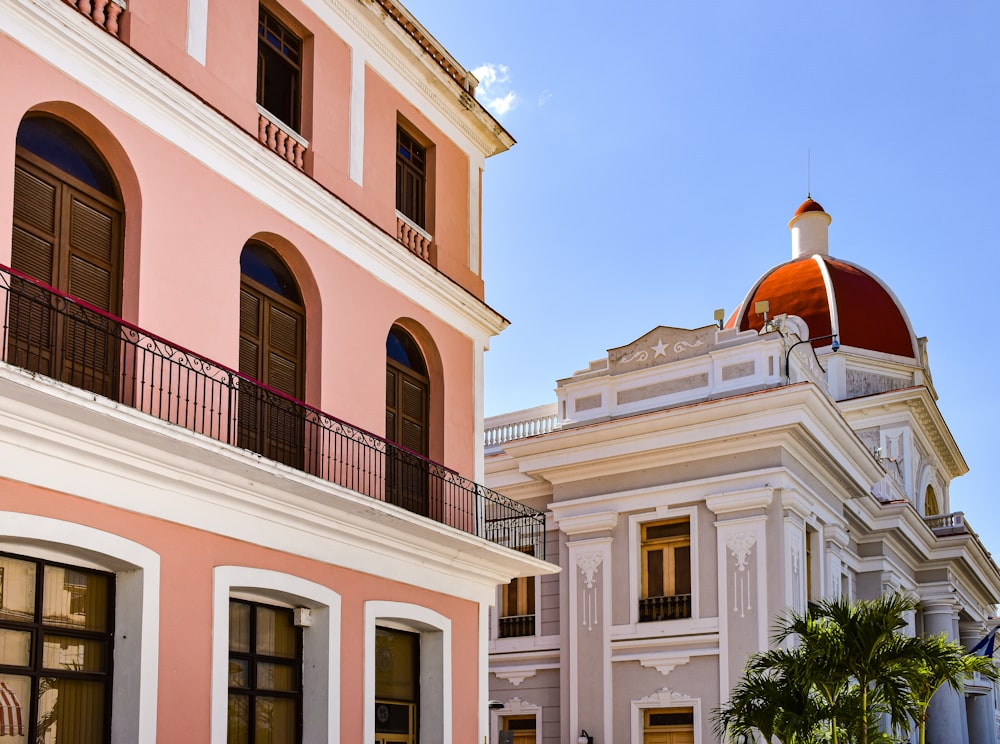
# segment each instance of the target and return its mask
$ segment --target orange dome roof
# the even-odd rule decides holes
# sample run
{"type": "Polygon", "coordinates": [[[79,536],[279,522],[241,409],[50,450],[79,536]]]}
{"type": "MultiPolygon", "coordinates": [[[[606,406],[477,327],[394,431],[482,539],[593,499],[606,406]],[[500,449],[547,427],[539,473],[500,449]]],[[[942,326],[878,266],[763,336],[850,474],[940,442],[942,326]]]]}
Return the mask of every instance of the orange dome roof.
{"type": "MultiPolygon", "coordinates": [[[[917,355],[915,339],[905,312],[889,289],[875,276],[856,265],[822,255],[815,255],[776,266],[757,281],[742,304],[729,319],[726,327],[760,331],[765,319],[754,311],[755,302],[769,300],[771,318],[783,314],[800,316],[807,324],[810,336],[816,338],[836,333],[841,345],[913,358],[917,355]]],[[[799,208],[800,212],[822,210],[811,198],[799,208]],[[817,210],[809,208],[810,203],[816,205],[817,210]]],[[[812,343],[818,348],[830,345],[830,338],[812,343]]]]}
{"type": "Polygon", "coordinates": [[[798,208],[793,216],[797,216],[807,212],[823,212],[825,211],[821,205],[810,197],[808,197],[798,208]]]}

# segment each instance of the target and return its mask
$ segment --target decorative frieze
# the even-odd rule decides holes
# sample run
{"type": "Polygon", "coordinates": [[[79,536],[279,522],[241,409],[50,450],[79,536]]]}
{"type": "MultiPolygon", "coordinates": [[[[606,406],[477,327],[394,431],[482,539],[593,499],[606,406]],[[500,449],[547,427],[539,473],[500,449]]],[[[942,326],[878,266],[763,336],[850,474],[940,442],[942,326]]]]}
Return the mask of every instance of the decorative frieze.
{"type": "Polygon", "coordinates": [[[689,376],[620,391],[617,395],[617,404],[621,405],[649,399],[661,397],[690,390],[707,387],[709,383],[707,372],[689,376]]]}
{"type": "Polygon", "coordinates": [[[726,544],[734,561],[733,580],[734,595],[733,600],[733,612],[738,612],[741,618],[745,617],[747,612],[752,612],[752,582],[753,576],[749,564],[752,549],[758,540],[756,534],[751,532],[736,532],[727,539],[726,544]]]}
{"type": "Polygon", "coordinates": [[[599,593],[597,587],[597,581],[598,571],[603,561],[603,553],[599,551],[587,551],[576,554],[576,563],[581,572],[585,588],[581,594],[581,623],[588,631],[592,631],[595,626],[599,624],[599,593]]]}
{"type": "Polygon", "coordinates": [[[908,379],[856,369],[847,368],[846,372],[847,394],[849,398],[855,398],[892,391],[908,387],[912,382],[908,379]]]}

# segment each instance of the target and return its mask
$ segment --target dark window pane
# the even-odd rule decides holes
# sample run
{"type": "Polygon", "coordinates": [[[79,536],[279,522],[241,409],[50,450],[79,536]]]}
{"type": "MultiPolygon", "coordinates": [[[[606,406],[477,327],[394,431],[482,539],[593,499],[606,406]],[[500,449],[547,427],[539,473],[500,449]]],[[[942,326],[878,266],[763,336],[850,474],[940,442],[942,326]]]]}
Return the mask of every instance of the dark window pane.
{"type": "Polygon", "coordinates": [[[660,550],[652,550],[647,552],[646,563],[647,561],[647,597],[655,597],[664,596],[663,567],[663,552],[660,550]]]}
{"type": "Polygon", "coordinates": [[[680,595],[685,594],[690,594],[692,590],[691,575],[690,546],[676,548],[674,552],[675,568],[675,585],[674,594],[680,595]]]}
{"type": "Polygon", "coordinates": [[[73,177],[112,198],[117,198],[118,193],[114,178],[101,157],[85,138],[73,128],[56,119],[42,116],[33,116],[23,119],[18,129],[16,141],[18,146],[34,154],[73,177]]]}

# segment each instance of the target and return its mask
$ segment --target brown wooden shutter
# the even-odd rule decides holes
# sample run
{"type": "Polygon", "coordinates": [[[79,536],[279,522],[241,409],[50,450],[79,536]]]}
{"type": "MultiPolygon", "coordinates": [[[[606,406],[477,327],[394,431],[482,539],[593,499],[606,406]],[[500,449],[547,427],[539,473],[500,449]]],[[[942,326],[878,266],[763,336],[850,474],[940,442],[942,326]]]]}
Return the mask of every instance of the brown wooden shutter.
{"type": "MultiPolygon", "coordinates": [[[[110,313],[120,314],[122,234],[122,204],[75,180],[34,156],[19,154],[16,160],[11,267],[110,313]]],[[[113,398],[116,391],[117,365],[116,325],[107,319],[78,306],[53,300],[44,292],[23,283],[17,288],[22,297],[12,302],[9,359],[15,364],[113,398]]]]}
{"type": "MultiPolygon", "coordinates": [[[[239,372],[262,384],[300,400],[304,393],[304,313],[302,308],[286,298],[275,294],[245,276],[241,284],[239,372]]],[[[239,396],[238,423],[238,445],[294,467],[301,467],[303,460],[303,413],[301,407],[252,385],[245,385],[239,396]]]]}

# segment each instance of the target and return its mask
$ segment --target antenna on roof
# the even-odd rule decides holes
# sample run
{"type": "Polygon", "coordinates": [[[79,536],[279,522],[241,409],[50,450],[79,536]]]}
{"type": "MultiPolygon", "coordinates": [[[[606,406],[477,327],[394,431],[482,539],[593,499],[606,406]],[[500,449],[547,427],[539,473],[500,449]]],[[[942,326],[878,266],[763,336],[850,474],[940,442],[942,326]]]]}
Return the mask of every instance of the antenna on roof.
{"type": "Polygon", "coordinates": [[[811,199],[811,148],[807,148],[807,198],[811,199]]]}
{"type": "Polygon", "coordinates": [[[719,308],[714,311],[714,319],[717,323],[720,331],[723,330],[725,314],[724,308],[719,308]]]}

